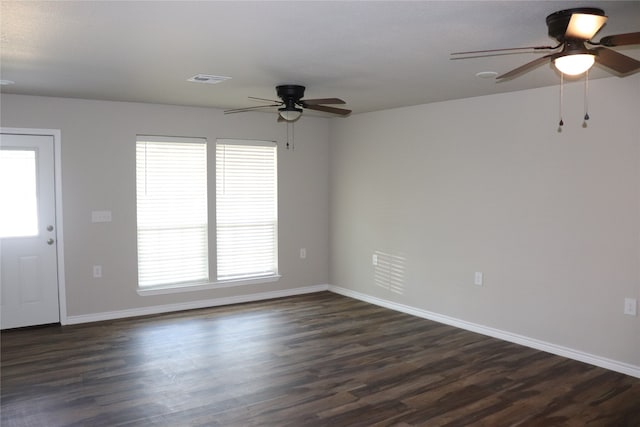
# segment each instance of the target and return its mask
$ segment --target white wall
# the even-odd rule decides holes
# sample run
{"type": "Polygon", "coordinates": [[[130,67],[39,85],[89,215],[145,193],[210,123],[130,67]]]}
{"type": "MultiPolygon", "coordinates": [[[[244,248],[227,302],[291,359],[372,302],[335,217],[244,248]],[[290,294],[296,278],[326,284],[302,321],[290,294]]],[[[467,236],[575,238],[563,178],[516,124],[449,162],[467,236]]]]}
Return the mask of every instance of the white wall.
{"type": "Polygon", "coordinates": [[[557,88],[547,88],[356,115],[344,120],[306,117],[295,125],[296,151],[283,150],[286,126],[276,123],[273,115],[257,113],[226,116],[215,109],[9,95],[2,95],[0,126],[62,129],[63,189],[67,302],[69,315],[76,316],[222,298],[329,283],[371,296],[541,340],[640,367],[640,318],[622,315],[624,297],[640,298],[640,76],[591,81],[590,127],[582,129],[582,85],[573,83],[566,87],[564,132],[557,134],[557,88]],[[278,283],[156,296],[139,296],[136,292],[135,200],[135,134],[223,137],[278,139],[279,143],[280,267],[283,277],[278,283]],[[386,276],[370,264],[374,251],[404,258],[403,273],[392,281],[397,289],[388,289],[386,276]],[[91,224],[91,210],[113,210],[113,223],[91,224]],[[103,264],[104,278],[97,280],[91,277],[91,264],[103,264]],[[473,286],[473,272],[484,271],[484,287],[473,286]],[[297,257],[301,247],[307,247],[307,260],[297,257]],[[376,284],[376,271],[383,286],[376,284]]]}
{"type": "MultiPolygon", "coordinates": [[[[2,94],[1,127],[61,129],[65,268],[68,316],[75,316],[136,309],[154,306],[231,297],[256,293],[291,289],[328,283],[328,119],[308,116],[295,124],[295,150],[286,150],[283,143],[286,139],[286,125],[276,123],[275,114],[251,113],[224,116],[221,110],[172,106],[11,95],[2,94]],[[279,150],[279,266],[282,278],[276,283],[165,295],[141,296],[136,293],[137,284],[135,166],[135,134],[205,137],[213,144],[218,137],[278,140],[279,150]],[[112,223],[90,223],[92,210],[112,210],[112,223]],[[103,279],[93,279],[91,267],[95,264],[103,265],[103,279]],[[307,248],[307,259],[298,258],[301,247],[307,248]]],[[[209,150],[210,194],[215,195],[215,151],[212,144],[209,150]]],[[[210,217],[215,211],[215,198],[210,196],[210,217]]],[[[210,242],[215,242],[215,227],[211,226],[210,242]]]]}
{"type": "Polygon", "coordinates": [[[581,82],[565,86],[564,130],[558,134],[558,87],[554,87],[356,115],[346,120],[332,120],[330,166],[330,284],[365,295],[478,324],[640,367],[640,317],[623,316],[624,297],[640,298],[640,76],[591,81],[589,128],[582,128],[583,96],[581,82]],[[386,279],[384,268],[371,265],[375,251],[395,257],[400,270],[395,279],[386,279]],[[475,271],[484,272],[484,286],[473,285],[475,271]]]}

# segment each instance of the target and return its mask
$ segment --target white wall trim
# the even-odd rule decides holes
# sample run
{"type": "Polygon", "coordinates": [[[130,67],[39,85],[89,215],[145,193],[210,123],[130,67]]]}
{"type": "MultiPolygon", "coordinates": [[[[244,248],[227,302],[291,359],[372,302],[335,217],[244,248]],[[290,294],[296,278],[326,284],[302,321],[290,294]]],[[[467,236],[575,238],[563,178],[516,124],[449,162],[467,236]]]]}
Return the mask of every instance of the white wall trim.
{"type": "Polygon", "coordinates": [[[202,283],[196,283],[176,285],[169,285],[145,288],[138,288],[136,292],[140,295],[144,296],[155,295],[190,292],[212,289],[218,289],[232,287],[252,285],[277,282],[282,276],[278,274],[254,278],[230,280],[202,283]]]}
{"type": "Polygon", "coordinates": [[[325,284],[312,286],[273,291],[203,300],[199,300],[181,303],[143,307],[131,309],[80,315],[68,316],[66,324],[76,324],[148,315],[203,308],[220,306],[241,303],[265,300],[318,292],[324,291],[328,290],[329,286],[325,284]]]}
{"type": "Polygon", "coordinates": [[[62,191],[62,160],[61,137],[61,130],[57,129],[14,128],[6,127],[0,127],[0,133],[27,135],[41,135],[52,136],[54,140],[54,165],[55,195],[56,239],[58,287],[59,311],[60,323],[65,324],[67,320],[66,287],[64,265],[64,253],[62,191]]]}
{"type": "Polygon", "coordinates": [[[337,286],[329,285],[328,290],[335,293],[394,310],[474,332],[484,335],[525,346],[607,369],[635,377],[640,378],[640,366],[633,365],[595,355],[528,337],[466,321],[432,312],[382,299],[337,286]]]}

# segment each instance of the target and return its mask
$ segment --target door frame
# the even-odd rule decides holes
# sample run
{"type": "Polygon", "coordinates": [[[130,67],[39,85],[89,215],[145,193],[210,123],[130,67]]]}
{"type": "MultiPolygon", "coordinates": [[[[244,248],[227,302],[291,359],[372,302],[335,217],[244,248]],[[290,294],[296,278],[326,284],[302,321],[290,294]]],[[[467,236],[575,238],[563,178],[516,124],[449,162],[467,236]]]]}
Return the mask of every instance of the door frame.
{"type": "Polygon", "coordinates": [[[55,234],[57,258],[57,277],[59,308],[60,322],[63,326],[67,324],[67,315],[66,294],[64,264],[63,214],[62,201],[62,191],[61,130],[57,129],[14,128],[4,127],[0,127],[0,133],[20,135],[43,135],[52,137],[54,146],[54,176],[55,230],[55,234]]]}

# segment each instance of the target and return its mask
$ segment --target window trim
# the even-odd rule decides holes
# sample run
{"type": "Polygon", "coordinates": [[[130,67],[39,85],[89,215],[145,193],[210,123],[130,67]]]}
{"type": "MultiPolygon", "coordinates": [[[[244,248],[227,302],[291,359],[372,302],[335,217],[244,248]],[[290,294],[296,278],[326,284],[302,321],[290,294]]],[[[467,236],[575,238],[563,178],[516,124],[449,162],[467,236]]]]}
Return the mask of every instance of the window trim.
{"type": "Polygon", "coordinates": [[[218,289],[241,286],[253,285],[257,284],[278,282],[281,277],[280,273],[275,275],[267,275],[260,277],[255,277],[247,279],[242,279],[218,281],[203,283],[188,283],[152,286],[143,288],[137,287],[137,293],[142,296],[158,295],[197,291],[214,289],[218,289]]]}

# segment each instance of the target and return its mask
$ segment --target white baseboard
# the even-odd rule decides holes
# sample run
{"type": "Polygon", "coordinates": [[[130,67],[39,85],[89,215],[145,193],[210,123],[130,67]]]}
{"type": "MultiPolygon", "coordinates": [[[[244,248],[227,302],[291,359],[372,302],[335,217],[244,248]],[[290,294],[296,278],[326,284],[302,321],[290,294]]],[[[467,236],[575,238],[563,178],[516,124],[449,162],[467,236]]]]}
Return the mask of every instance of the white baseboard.
{"type": "Polygon", "coordinates": [[[132,309],[114,311],[71,316],[67,316],[65,324],[76,324],[148,315],[195,309],[219,306],[278,298],[324,291],[328,290],[329,285],[318,285],[284,290],[264,292],[237,296],[194,301],[182,303],[143,307],[132,309]]]}
{"type": "Polygon", "coordinates": [[[550,353],[614,371],[635,377],[640,378],[640,367],[576,350],[539,340],[489,327],[473,323],[436,313],[389,301],[344,288],[335,286],[329,285],[328,290],[335,293],[401,312],[485,335],[550,353]]]}

